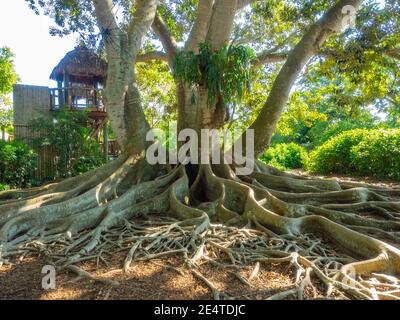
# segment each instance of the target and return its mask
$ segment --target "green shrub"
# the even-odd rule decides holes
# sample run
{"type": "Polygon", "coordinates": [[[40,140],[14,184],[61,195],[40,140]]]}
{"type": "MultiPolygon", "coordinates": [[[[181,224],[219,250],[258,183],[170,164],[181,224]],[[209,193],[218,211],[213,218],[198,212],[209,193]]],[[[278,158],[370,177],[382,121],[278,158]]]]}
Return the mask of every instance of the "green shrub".
{"type": "Polygon", "coordinates": [[[0,181],[3,186],[7,185],[10,187],[27,187],[30,183],[30,174],[36,165],[36,155],[34,151],[30,149],[27,145],[18,141],[8,142],[0,141],[0,181]]]}
{"type": "Polygon", "coordinates": [[[104,164],[104,156],[100,149],[99,143],[87,141],[82,150],[84,155],[78,157],[74,163],[73,168],[74,175],[81,174],[94,169],[104,164]]]}
{"type": "Polygon", "coordinates": [[[283,144],[277,144],[267,149],[260,159],[266,163],[272,165],[281,169],[287,169],[306,168],[308,161],[308,154],[305,148],[297,144],[293,143],[283,144]]]}
{"type": "Polygon", "coordinates": [[[367,123],[356,120],[343,120],[345,121],[340,121],[336,123],[321,122],[317,124],[312,128],[310,130],[308,134],[310,139],[310,146],[313,148],[317,147],[323,144],[332,138],[342,133],[343,132],[352,130],[357,129],[370,129],[373,127],[373,123],[367,123]]]}
{"type": "Polygon", "coordinates": [[[373,130],[369,132],[368,136],[363,139],[360,143],[352,148],[350,157],[353,165],[355,168],[357,173],[361,175],[373,175],[380,178],[390,178],[400,180],[400,129],[389,129],[387,130],[381,129],[379,130],[373,130]]]}
{"type": "Polygon", "coordinates": [[[356,129],[354,130],[346,131],[332,138],[312,152],[310,156],[309,170],[313,172],[322,173],[349,173],[355,170],[351,162],[350,154],[353,147],[360,143],[364,136],[368,134],[368,129],[356,129]]]}
{"type": "Polygon", "coordinates": [[[10,189],[10,186],[6,184],[0,183],[0,191],[4,191],[10,189]]]}
{"type": "Polygon", "coordinates": [[[326,142],[311,153],[310,157],[309,170],[318,173],[342,173],[356,175],[364,175],[375,176],[381,178],[387,178],[400,179],[400,129],[376,129],[372,130],[364,129],[357,129],[344,132],[326,142]]]}

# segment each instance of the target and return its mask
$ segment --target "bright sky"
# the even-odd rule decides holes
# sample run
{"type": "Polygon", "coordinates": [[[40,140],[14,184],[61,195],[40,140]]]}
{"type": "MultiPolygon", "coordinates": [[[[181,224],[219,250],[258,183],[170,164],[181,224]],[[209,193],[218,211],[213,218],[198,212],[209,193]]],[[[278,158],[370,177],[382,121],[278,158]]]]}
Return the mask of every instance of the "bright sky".
{"type": "Polygon", "coordinates": [[[49,31],[49,26],[53,24],[51,19],[42,15],[38,16],[29,8],[26,0],[0,0],[2,3],[2,10],[0,10],[0,47],[8,46],[16,56],[14,60],[17,72],[20,78],[20,83],[34,85],[55,86],[55,82],[49,79],[50,73],[67,52],[72,50],[76,44],[77,35],[71,35],[63,38],[50,36],[49,31]]]}

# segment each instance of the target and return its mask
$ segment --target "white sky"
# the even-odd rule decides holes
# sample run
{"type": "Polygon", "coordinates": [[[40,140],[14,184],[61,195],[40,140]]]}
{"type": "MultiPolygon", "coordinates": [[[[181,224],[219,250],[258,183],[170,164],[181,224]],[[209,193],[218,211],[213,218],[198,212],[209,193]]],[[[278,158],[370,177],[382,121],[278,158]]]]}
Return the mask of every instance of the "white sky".
{"type": "Polygon", "coordinates": [[[0,16],[0,47],[6,46],[10,47],[15,56],[14,63],[18,74],[20,78],[20,83],[34,85],[41,85],[53,87],[57,84],[49,79],[50,73],[67,52],[73,50],[76,44],[77,35],[70,35],[63,38],[50,36],[49,31],[49,26],[53,24],[51,19],[42,15],[38,16],[28,7],[28,3],[23,0],[0,0],[1,5],[0,16]]]}

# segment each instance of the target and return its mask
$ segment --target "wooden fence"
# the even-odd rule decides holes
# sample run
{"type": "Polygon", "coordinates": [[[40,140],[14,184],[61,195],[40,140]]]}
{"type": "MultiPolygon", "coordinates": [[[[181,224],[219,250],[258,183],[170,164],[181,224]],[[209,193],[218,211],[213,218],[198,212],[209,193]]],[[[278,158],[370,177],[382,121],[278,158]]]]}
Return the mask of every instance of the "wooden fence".
{"type": "MultiPolygon", "coordinates": [[[[116,140],[109,140],[108,143],[108,155],[112,157],[116,157],[121,154],[121,150],[116,140]]],[[[103,142],[99,142],[99,144],[100,148],[104,155],[104,144],[103,142]]]]}
{"type": "MultiPolygon", "coordinates": [[[[46,133],[45,132],[39,133],[34,131],[31,126],[28,125],[14,124],[14,134],[12,139],[18,140],[25,143],[37,153],[37,166],[32,175],[35,178],[41,180],[47,180],[52,179],[57,176],[57,154],[51,145],[42,145],[38,144],[37,138],[45,137],[46,133]]],[[[108,140],[108,155],[113,157],[117,157],[121,152],[116,141],[114,140],[108,140]]],[[[104,154],[104,147],[103,143],[99,143],[101,149],[104,154]]]]}
{"type": "Polygon", "coordinates": [[[14,124],[14,134],[13,138],[25,143],[37,153],[37,164],[36,169],[32,173],[33,177],[39,180],[47,180],[52,178],[56,176],[56,158],[57,154],[50,145],[43,146],[39,145],[37,139],[43,137],[44,137],[45,133],[40,133],[33,131],[32,127],[26,125],[14,124]]]}

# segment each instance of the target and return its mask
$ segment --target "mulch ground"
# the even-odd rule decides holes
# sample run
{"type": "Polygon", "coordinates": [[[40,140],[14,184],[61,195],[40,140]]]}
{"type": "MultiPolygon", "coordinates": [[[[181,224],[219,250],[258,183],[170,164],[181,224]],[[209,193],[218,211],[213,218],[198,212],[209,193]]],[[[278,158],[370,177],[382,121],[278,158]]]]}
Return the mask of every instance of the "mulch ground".
{"type": "Polygon", "coordinates": [[[311,173],[300,169],[293,169],[288,171],[299,175],[312,177],[324,179],[338,179],[342,181],[355,182],[359,182],[374,185],[379,187],[400,188],[400,181],[395,181],[388,179],[381,179],[376,177],[370,176],[363,177],[363,176],[354,177],[341,174],[331,174],[323,175],[311,173]]]}
{"type": "MultiPolygon", "coordinates": [[[[4,265],[0,270],[0,299],[27,300],[77,300],[139,299],[149,299],[153,300],[164,299],[173,300],[190,299],[207,300],[213,298],[211,291],[203,281],[194,276],[192,272],[182,265],[181,261],[175,258],[133,263],[129,272],[125,273],[122,269],[124,254],[110,262],[109,266],[102,265],[97,268],[95,262],[83,263],[80,267],[95,276],[114,280],[119,282],[119,286],[110,286],[84,279],[74,282],[75,275],[66,271],[60,271],[56,277],[56,289],[44,290],[41,284],[43,275],[41,271],[46,262],[42,258],[32,256],[11,264],[4,265]]],[[[240,282],[237,277],[225,270],[210,266],[205,266],[199,269],[217,288],[230,296],[245,299],[265,299],[277,293],[286,291],[288,286],[292,284],[295,276],[294,270],[285,265],[265,265],[261,269],[257,277],[252,280],[252,288],[240,282]]],[[[243,270],[242,275],[248,277],[253,269],[253,265],[243,270]]],[[[312,297],[312,293],[306,290],[306,294],[312,297]]],[[[289,296],[288,299],[294,299],[296,296],[289,296]]],[[[321,296],[318,292],[316,297],[321,296]]]]}

